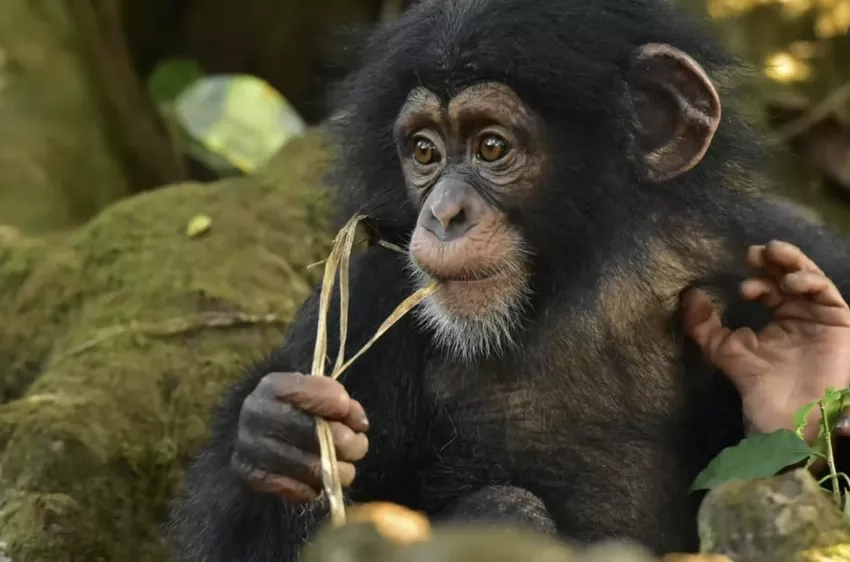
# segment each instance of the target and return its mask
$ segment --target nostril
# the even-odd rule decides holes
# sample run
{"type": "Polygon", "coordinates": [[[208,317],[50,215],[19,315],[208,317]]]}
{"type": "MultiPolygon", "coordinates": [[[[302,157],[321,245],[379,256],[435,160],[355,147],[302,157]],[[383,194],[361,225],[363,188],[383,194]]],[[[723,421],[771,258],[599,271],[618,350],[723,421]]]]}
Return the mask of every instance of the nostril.
{"type": "Polygon", "coordinates": [[[439,241],[446,242],[454,240],[462,236],[476,224],[476,209],[465,204],[465,201],[449,201],[443,200],[424,207],[420,220],[420,225],[432,233],[439,241]]]}
{"type": "Polygon", "coordinates": [[[466,221],[466,212],[464,208],[461,208],[457,213],[449,222],[454,225],[458,226],[463,225],[466,221]]]}

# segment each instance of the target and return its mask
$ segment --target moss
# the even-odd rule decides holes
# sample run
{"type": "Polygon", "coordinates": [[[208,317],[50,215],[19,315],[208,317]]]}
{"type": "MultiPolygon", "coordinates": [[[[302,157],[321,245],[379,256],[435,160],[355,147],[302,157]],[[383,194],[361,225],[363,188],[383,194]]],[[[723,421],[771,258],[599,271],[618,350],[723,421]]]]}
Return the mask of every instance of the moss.
{"type": "MultiPolygon", "coordinates": [[[[850,542],[850,528],[839,510],[807,469],[801,468],[769,478],[729,481],[711,490],[701,504],[698,517],[701,553],[726,555],[737,562],[760,562],[766,560],[778,562],[800,562],[804,560],[824,560],[827,552],[840,553],[850,542]]],[[[847,560],[841,556],[832,560],[847,560]]]]}
{"type": "Polygon", "coordinates": [[[304,267],[326,256],[331,238],[326,234],[325,207],[315,190],[328,155],[320,137],[315,133],[291,143],[271,165],[253,178],[232,179],[212,184],[180,184],[121,201],[66,238],[46,244],[20,243],[0,250],[0,286],[14,289],[0,298],[0,313],[13,321],[0,325],[0,361],[6,367],[0,390],[7,401],[0,409],[0,485],[6,491],[0,500],[0,536],[14,562],[127,561],[148,562],[166,560],[158,531],[168,500],[180,484],[186,463],[206,435],[207,416],[226,385],[240,375],[246,365],[279,344],[287,324],[321,271],[304,267]],[[186,235],[186,225],[199,213],[212,217],[211,229],[195,239],[186,235]]]}
{"type": "Polygon", "coordinates": [[[83,63],[80,57],[78,39],[63,2],[34,3],[28,0],[3,0],[0,4],[0,224],[12,224],[30,234],[60,231],[78,225],[106,204],[127,195],[128,189],[123,174],[102,127],[102,119],[83,63]]]}

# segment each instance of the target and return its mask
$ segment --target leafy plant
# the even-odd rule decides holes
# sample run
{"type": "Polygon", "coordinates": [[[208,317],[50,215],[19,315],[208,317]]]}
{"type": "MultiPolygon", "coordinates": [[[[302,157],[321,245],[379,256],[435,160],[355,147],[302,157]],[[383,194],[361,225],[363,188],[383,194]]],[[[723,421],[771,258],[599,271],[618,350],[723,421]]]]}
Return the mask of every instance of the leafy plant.
{"type": "Polygon", "coordinates": [[[692,491],[710,489],[730,480],[769,477],[785,468],[807,459],[814,454],[813,449],[792,430],[780,430],[772,433],[751,435],[736,445],[722,450],[698,476],[691,486],[692,491]]]}
{"type": "Polygon", "coordinates": [[[150,96],[157,105],[173,103],[181,93],[193,83],[203,78],[204,72],[199,63],[191,59],[176,58],[166,60],[158,64],[149,77],[147,83],[150,96]]]}
{"type": "Polygon", "coordinates": [[[836,469],[832,444],[832,434],[842,413],[850,404],[850,389],[838,390],[829,387],[822,399],[803,405],[794,415],[794,431],[784,429],[769,433],[748,436],[739,443],[720,452],[697,477],[691,487],[691,491],[711,489],[732,480],[770,477],[787,468],[805,460],[807,468],[819,458],[825,459],[829,468],[829,473],[820,482],[832,481],[833,496],[838,506],[843,509],[845,519],[850,521],[850,502],[841,497],[839,482],[842,478],[850,485],[850,477],[836,469]],[[811,412],[816,407],[820,410],[821,416],[818,435],[813,445],[809,446],[802,438],[811,412]]]}

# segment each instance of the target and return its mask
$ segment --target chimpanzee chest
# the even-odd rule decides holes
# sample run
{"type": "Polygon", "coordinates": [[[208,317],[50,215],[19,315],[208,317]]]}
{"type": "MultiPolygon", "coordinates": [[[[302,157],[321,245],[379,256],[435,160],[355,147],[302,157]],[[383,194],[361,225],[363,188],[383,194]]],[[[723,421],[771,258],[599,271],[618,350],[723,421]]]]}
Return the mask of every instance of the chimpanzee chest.
{"type": "Polygon", "coordinates": [[[595,478],[620,466],[623,456],[634,455],[634,450],[669,451],[664,469],[676,469],[679,443],[686,442],[682,421],[688,414],[694,395],[685,375],[681,342],[674,339],[668,322],[673,310],[658,299],[640,315],[631,316],[638,321],[628,327],[600,314],[562,312],[551,316],[558,319],[558,325],[540,326],[541,336],[533,338],[521,356],[504,356],[466,365],[446,361],[432,364],[426,372],[426,390],[439,420],[432,438],[443,458],[466,458],[471,452],[485,462],[498,462],[516,483],[539,483],[544,494],[547,482],[560,490],[570,478],[595,478]]]}
{"type": "MultiPolygon", "coordinates": [[[[635,350],[634,342],[612,339],[602,343],[590,334],[583,337],[574,334],[567,343],[564,335],[554,338],[549,353],[539,354],[537,359],[504,358],[472,365],[445,364],[433,365],[426,374],[427,391],[438,420],[434,446],[450,459],[455,448],[459,456],[478,455],[485,461],[499,462],[516,478],[544,479],[548,473],[557,474],[557,480],[569,478],[569,471],[592,472],[600,454],[615,456],[624,439],[654,447],[668,438],[687,408],[680,358],[672,346],[635,350]]],[[[632,445],[621,447],[624,453],[632,445]]]]}

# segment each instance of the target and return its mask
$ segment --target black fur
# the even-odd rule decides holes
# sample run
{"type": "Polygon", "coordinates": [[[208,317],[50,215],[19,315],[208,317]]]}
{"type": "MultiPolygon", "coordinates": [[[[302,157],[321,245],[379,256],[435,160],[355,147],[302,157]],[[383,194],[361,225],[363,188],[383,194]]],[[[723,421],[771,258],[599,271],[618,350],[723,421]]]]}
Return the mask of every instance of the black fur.
{"type": "MultiPolygon", "coordinates": [[[[635,48],[647,42],[669,43],[692,55],[712,77],[737,72],[737,64],[703,28],[660,0],[426,0],[415,4],[402,18],[379,30],[363,50],[364,67],[346,83],[335,128],[342,149],[332,184],[338,186],[342,218],[360,211],[372,217],[384,238],[405,245],[418,215],[407,194],[390,127],[411,88],[421,84],[446,97],[481,79],[503,81],[546,120],[553,166],[533,202],[508,209],[535,253],[533,298],[518,352],[465,368],[442,356],[412,315],[402,320],[350,369],[341,382],[363,404],[370,419],[370,450],[349,493],[351,500],[391,500],[438,517],[463,511],[488,518],[481,506],[490,501],[489,516],[504,515],[506,505],[515,505],[514,519],[529,514],[545,530],[548,516],[562,535],[581,541],[616,536],[634,537],[661,552],[696,548],[694,516],[698,498],[686,495],[688,484],[715,453],[743,437],[739,400],[721,374],[711,372],[671,318],[657,338],[672,338],[683,351],[681,361],[653,347],[654,341],[632,336],[609,317],[593,320],[603,282],[653,264],[646,244],[654,240],[676,249],[693,272],[690,282],[707,284],[725,298],[729,325],[763,325],[766,311],[736,300],[737,283],[744,278],[743,258],[748,245],[779,238],[798,245],[826,270],[846,296],[850,290],[850,244],[834,232],[810,222],[755,190],[761,179],[762,155],[758,140],[740,118],[723,90],[724,117],[707,155],[695,169],[663,185],[643,185],[632,156],[624,77],[635,48]],[[720,257],[693,250],[686,242],[701,237],[723,240],[720,257]],[[495,486],[511,493],[493,501],[495,486]],[[528,503],[512,491],[529,491],[528,503]],[[707,273],[705,263],[722,262],[707,273]]],[[[235,385],[216,414],[212,437],[189,472],[187,493],[174,511],[171,528],[178,560],[189,562],[290,562],[326,508],[320,504],[304,508],[253,492],[230,473],[229,461],[241,402],[266,372],[310,370],[319,289],[297,316],[285,345],[235,385]]],[[[350,351],[356,350],[414,287],[406,272],[406,257],[375,245],[353,257],[350,351]]],[[[636,299],[659,289],[640,277],[629,286],[636,299]]]]}

